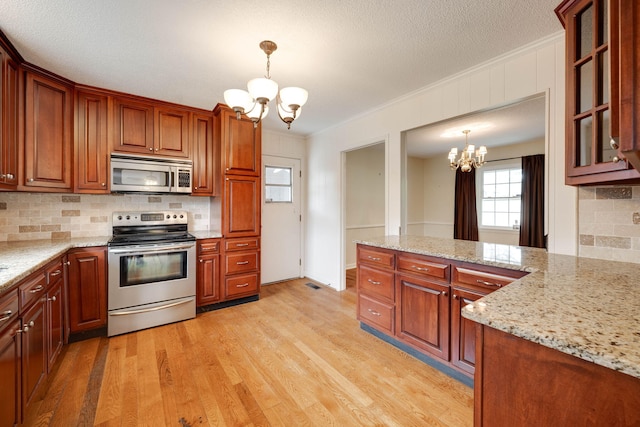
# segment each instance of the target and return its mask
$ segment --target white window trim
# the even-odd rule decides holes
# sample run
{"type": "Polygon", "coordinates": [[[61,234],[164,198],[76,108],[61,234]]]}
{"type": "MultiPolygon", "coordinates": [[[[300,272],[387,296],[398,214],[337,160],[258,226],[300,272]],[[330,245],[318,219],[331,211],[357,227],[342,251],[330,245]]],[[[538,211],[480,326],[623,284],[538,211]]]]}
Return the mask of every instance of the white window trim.
{"type": "Polygon", "coordinates": [[[482,226],[482,216],[483,172],[489,170],[494,170],[512,168],[522,168],[522,163],[521,158],[514,158],[516,159],[498,160],[485,163],[482,167],[476,170],[476,209],[478,213],[478,226],[479,230],[491,231],[496,232],[496,231],[505,232],[513,234],[519,234],[519,229],[515,229],[511,227],[497,226],[482,226]]]}

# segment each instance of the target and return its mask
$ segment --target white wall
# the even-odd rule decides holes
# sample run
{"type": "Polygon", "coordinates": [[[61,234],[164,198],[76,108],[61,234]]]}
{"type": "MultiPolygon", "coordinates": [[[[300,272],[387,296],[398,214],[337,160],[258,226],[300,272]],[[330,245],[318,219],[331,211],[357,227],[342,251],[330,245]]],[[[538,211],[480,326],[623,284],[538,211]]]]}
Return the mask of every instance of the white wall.
{"type": "Polygon", "coordinates": [[[346,160],[345,169],[345,239],[344,243],[346,263],[346,268],[353,268],[356,264],[356,247],[352,240],[385,234],[385,157],[384,144],[378,144],[345,153],[346,160]]]}
{"type": "Polygon", "coordinates": [[[559,34],[540,41],[456,75],[359,116],[339,125],[310,136],[308,142],[307,221],[305,225],[305,275],[338,289],[343,287],[345,262],[341,253],[343,223],[340,192],[342,187],[341,164],[341,152],[363,146],[379,140],[386,140],[386,234],[397,234],[401,224],[402,162],[401,135],[403,131],[477,110],[513,102],[522,98],[547,91],[549,98],[549,133],[550,137],[548,153],[550,216],[549,251],[576,255],[577,239],[577,189],[564,185],[564,34],[559,34]]]}

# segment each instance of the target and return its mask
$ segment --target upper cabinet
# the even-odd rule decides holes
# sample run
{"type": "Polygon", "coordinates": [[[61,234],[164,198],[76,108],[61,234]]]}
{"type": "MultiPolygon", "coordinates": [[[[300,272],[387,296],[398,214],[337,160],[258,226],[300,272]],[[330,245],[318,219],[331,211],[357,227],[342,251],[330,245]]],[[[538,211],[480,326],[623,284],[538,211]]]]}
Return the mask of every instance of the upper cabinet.
{"type": "Polygon", "coordinates": [[[100,92],[78,88],[76,92],[76,120],[74,186],[74,193],[109,193],[109,169],[108,124],[109,96],[100,92]]]}
{"type": "Polygon", "coordinates": [[[194,113],[193,116],[192,142],[193,168],[192,194],[200,196],[218,196],[220,192],[221,177],[219,176],[220,160],[220,152],[219,145],[213,143],[213,114],[202,114],[194,113]]]}
{"type": "Polygon", "coordinates": [[[19,68],[18,63],[15,59],[9,52],[9,46],[5,47],[2,38],[0,38],[0,154],[0,189],[15,189],[18,181],[18,151],[19,143],[18,136],[19,80],[19,68]]]}
{"type": "Polygon", "coordinates": [[[189,130],[190,113],[184,110],[156,105],[153,103],[135,98],[119,97],[113,101],[114,115],[113,140],[112,151],[148,155],[159,155],[171,157],[190,157],[189,130]]]}
{"type": "Polygon", "coordinates": [[[73,87],[69,82],[31,66],[26,66],[25,78],[24,153],[24,169],[20,184],[22,190],[29,191],[72,191],[72,159],[73,87]]]}
{"type": "Polygon", "coordinates": [[[219,140],[222,152],[222,165],[224,174],[230,174],[252,176],[260,176],[261,172],[261,124],[256,128],[251,120],[244,115],[238,120],[234,111],[225,105],[219,103],[214,110],[216,121],[215,127],[216,131],[216,139],[219,140]]]}
{"type": "MultiPolygon", "coordinates": [[[[636,27],[639,6],[632,0],[565,0],[555,10],[566,30],[566,184],[577,185],[607,183],[640,179],[640,173],[632,167],[632,163],[640,163],[633,133],[633,123],[639,119],[635,113],[634,104],[640,102],[640,98],[633,89],[638,77],[629,63],[638,64],[637,56],[633,54],[637,42],[632,37],[636,27]]],[[[634,164],[639,170],[640,164],[634,164]]]]}

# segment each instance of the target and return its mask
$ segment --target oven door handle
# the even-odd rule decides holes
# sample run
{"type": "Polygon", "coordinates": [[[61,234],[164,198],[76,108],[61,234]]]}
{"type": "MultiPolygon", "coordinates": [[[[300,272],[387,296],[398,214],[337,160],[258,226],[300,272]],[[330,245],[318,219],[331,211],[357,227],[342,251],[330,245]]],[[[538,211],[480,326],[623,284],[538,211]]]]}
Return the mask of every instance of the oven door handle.
{"type": "Polygon", "coordinates": [[[188,303],[192,301],[192,299],[187,299],[189,300],[184,300],[150,308],[136,310],[124,311],[120,311],[109,313],[110,316],[118,316],[138,314],[148,312],[156,311],[161,310],[188,303]]]}
{"type": "Polygon", "coordinates": [[[189,249],[193,247],[195,243],[190,243],[188,244],[177,245],[155,246],[141,246],[121,248],[109,248],[109,253],[118,254],[125,254],[148,253],[152,253],[165,252],[170,250],[174,250],[189,249]]]}

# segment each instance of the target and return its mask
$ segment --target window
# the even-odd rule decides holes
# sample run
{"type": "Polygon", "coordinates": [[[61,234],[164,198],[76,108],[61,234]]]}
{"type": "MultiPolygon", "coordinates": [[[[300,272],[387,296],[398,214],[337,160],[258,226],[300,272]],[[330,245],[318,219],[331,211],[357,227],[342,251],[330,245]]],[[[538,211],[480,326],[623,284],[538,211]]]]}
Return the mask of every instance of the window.
{"type": "Polygon", "coordinates": [[[264,176],[265,186],[265,203],[292,203],[292,168],[287,168],[279,167],[265,166],[265,172],[264,176]]]}
{"type": "Polygon", "coordinates": [[[520,165],[504,165],[489,169],[481,170],[481,179],[479,183],[480,187],[481,205],[479,209],[480,215],[480,223],[481,227],[503,228],[515,229],[519,228],[521,207],[521,193],[522,171],[520,165]]]}

